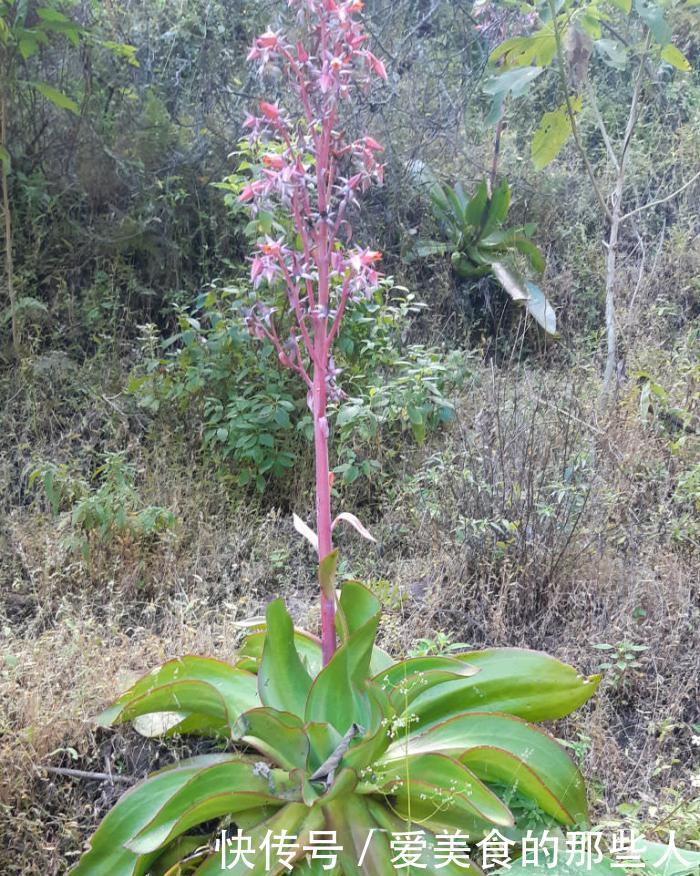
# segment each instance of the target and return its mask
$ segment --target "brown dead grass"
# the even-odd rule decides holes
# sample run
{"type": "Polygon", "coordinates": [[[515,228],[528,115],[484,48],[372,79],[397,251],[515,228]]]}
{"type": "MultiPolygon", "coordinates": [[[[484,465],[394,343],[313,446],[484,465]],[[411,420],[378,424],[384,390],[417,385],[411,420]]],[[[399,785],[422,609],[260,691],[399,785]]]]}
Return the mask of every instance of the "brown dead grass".
{"type": "MultiPolygon", "coordinates": [[[[697,555],[674,544],[669,534],[670,496],[679,468],[693,459],[691,446],[672,459],[666,436],[638,423],[633,402],[621,404],[611,421],[600,422],[581,389],[564,405],[562,388],[524,380],[514,409],[512,389],[487,376],[460,406],[460,423],[440,440],[403,458],[371,525],[381,547],[368,549],[347,532],[338,537],[350,568],[388,598],[382,640],[395,654],[406,654],[418,638],[442,631],[473,646],[518,645],[544,649],[590,673],[602,659],[594,643],[629,641],[648,645],[640,666],[617,685],[604,682],[594,702],[555,730],[581,747],[576,752],[591,783],[595,814],[611,818],[622,801],[641,801],[644,813],[689,809],[700,749],[691,747],[691,724],[700,721],[700,576],[697,555]],[[488,533],[454,538],[465,517],[526,515],[519,499],[561,470],[563,455],[596,451],[585,509],[571,534],[531,515],[527,531],[503,551],[488,533]],[[395,583],[400,599],[387,590],[386,580],[395,583]],[[548,561],[562,551],[561,563],[548,561]]],[[[113,546],[85,563],[64,553],[54,522],[37,506],[14,501],[0,531],[0,585],[6,597],[0,617],[0,799],[0,873],[51,876],[65,871],[124,787],[42,773],[41,764],[139,776],[187,752],[144,741],[130,731],[102,732],[89,720],[135,677],[170,658],[188,652],[232,658],[240,634],[235,621],[260,614],[272,596],[285,596],[297,621],[314,628],[317,620],[313,558],[295,534],[287,515],[254,505],[236,507],[195,461],[140,444],[131,447],[144,474],[145,500],[171,507],[181,521],[177,536],[142,550],[113,546]]]]}

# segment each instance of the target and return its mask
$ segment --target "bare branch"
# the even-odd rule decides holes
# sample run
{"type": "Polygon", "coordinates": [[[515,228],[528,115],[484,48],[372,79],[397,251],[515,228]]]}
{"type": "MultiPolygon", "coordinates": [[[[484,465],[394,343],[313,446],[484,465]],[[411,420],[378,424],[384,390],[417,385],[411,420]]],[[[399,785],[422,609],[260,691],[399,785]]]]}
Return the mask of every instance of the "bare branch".
{"type": "Polygon", "coordinates": [[[133,784],[139,780],[135,777],[131,776],[117,775],[99,772],[95,772],[66,768],[53,767],[40,764],[36,767],[43,771],[51,774],[89,780],[106,781],[112,783],[133,784]]]}
{"type": "Polygon", "coordinates": [[[659,205],[668,201],[674,198],[680,194],[700,177],[700,170],[697,173],[676,190],[664,197],[650,202],[634,209],[622,217],[620,221],[622,222],[641,212],[659,205]]]}

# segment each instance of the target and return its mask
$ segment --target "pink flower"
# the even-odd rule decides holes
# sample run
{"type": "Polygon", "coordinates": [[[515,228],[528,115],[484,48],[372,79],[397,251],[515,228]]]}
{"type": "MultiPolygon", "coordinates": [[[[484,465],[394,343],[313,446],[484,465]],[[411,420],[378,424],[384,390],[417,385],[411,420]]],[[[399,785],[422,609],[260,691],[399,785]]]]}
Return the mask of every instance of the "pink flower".
{"type": "Polygon", "coordinates": [[[273,122],[278,122],[280,119],[280,113],[279,109],[275,104],[271,104],[262,100],[259,104],[259,108],[265,118],[273,122]]]}
{"type": "Polygon", "coordinates": [[[256,180],[245,186],[238,198],[239,202],[244,203],[252,200],[264,190],[266,184],[261,180],[256,180]]]}
{"type": "Polygon", "coordinates": [[[279,257],[282,253],[284,237],[276,241],[266,236],[266,242],[260,245],[260,250],[263,255],[274,257],[279,257]]]}
{"type": "Polygon", "coordinates": [[[370,136],[365,136],[364,141],[366,148],[375,151],[383,152],[385,148],[370,136]]]}
{"type": "Polygon", "coordinates": [[[282,155],[269,153],[262,156],[262,162],[265,167],[280,171],[285,165],[282,155]]]}
{"type": "Polygon", "coordinates": [[[367,51],[365,55],[371,69],[375,74],[379,76],[382,80],[387,81],[387,75],[385,67],[382,61],[372,54],[371,52],[367,51]]]}
{"type": "Polygon", "coordinates": [[[270,30],[268,30],[259,37],[257,38],[256,42],[257,48],[266,49],[276,48],[279,44],[279,40],[277,34],[270,30]]]}

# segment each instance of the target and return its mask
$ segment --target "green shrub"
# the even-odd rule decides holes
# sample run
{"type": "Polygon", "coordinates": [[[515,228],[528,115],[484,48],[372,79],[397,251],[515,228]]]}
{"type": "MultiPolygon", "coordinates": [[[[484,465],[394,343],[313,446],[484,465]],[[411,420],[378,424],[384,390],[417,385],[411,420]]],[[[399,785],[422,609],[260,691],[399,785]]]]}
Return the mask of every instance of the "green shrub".
{"type": "Polygon", "coordinates": [[[101,481],[100,486],[93,490],[83,479],[72,476],[67,465],[44,464],[31,473],[29,480],[30,486],[40,480],[53,514],[60,514],[59,527],[65,532],[64,545],[70,550],[80,551],[85,559],[89,556],[94,545],[110,545],[117,541],[123,544],[146,546],[158,535],[175,527],[176,519],[173,513],[160,506],[142,506],[141,499],[134,485],[135,472],[122,453],[106,453],[103,464],[94,473],[101,481]]]}
{"type": "MultiPolygon", "coordinates": [[[[145,326],[142,341],[146,360],[128,384],[141,405],[154,413],[167,410],[179,417],[199,419],[203,447],[221,476],[263,492],[272,479],[283,479],[297,463],[310,459],[312,424],[305,391],[294,375],[279,367],[273,346],[251,340],[242,320],[249,300],[245,288],[212,289],[200,297],[194,310],[177,309],[177,332],[162,342],[145,326]]],[[[451,388],[463,383],[469,372],[462,352],[442,356],[438,351],[404,341],[410,318],[420,307],[405,290],[386,281],[383,291],[388,301],[374,300],[358,304],[346,318],[338,342],[338,367],[342,368],[349,397],[329,411],[338,457],[335,473],[347,484],[378,472],[381,457],[399,452],[406,432],[421,444],[429,434],[453,418],[453,408],[447,396],[451,388]]]]}

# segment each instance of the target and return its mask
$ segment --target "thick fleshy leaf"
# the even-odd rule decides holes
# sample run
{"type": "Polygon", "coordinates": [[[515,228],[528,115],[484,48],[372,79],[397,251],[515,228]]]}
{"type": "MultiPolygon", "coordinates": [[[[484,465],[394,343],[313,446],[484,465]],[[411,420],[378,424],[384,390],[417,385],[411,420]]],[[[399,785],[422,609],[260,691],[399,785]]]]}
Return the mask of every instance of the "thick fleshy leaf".
{"type": "Polygon", "coordinates": [[[587,804],[583,779],[563,748],[548,734],[520,719],[500,713],[470,712],[409,735],[393,743],[380,761],[386,764],[410,755],[433,752],[446,754],[460,760],[484,781],[490,784],[504,784],[531,798],[544,812],[565,824],[584,823],[587,819],[587,804]]]}
{"type": "Polygon", "coordinates": [[[233,728],[233,738],[244,742],[267,756],[279,766],[289,770],[306,768],[309,752],[309,739],[303,728],[303,723],[299,716],[266,707],[262,707],[244,713],[233,728]]]}
{"type": "Polygon", "coordinates": [[[238,759],[232,755],[210,755],[195,758],[154,774],[147,779],[127,791],[105,817],[90,841],[90,848],[70,872],[75,876],[93,876],[104,873],[110,876],[143,876],[152,862],[159,856],[159,852],[144,857],[126,848],[125,844],[149,822],[155,812],[164,806],[193,776],[208,766],[238,759]]]}
{"type": "Polygon", "coordinates": [[[700,871],[700,851],[693,851],[686,849],[673,847],[662,843],[650,842],[640,836],[635,844],[635,848],[639,851],[641,859],[645,864],[644,873],[650,876],[696,876],[700,871]]]}
{"type": "MultiPolygon", "coordinates": [[[[574,860],[568,864],[565,856],[560,851],[558,861],[555,868],[549,867],[544,859],[538,864],[527,862],[523,862],[522,858],[512,862],[508,868],[501,868],[491,872],[496,876],[512,876],[512,874],[531,874],[535,876],[546,874],[560,876],[618,876],[625,871],[613,866],[611,861],[604,858],[596,863],[594,855],[590,862],[586,861],[579,863],[574,860]]],[[[650,872],[645,869],[642,873],[646,876],[650,872]]]]}
{"type": "MultiPolygon", "coordinates": [[[[409,821],[402,819],[385,804],[375,799],[369,798],[367,805],[370,813],[381,829],[391,834],[401,833],[408,831],[419,831],[425,843],[425,851],[421,854],[420,863],[425,865],[423,869],[414,868],[416,872],[430,876],[481,876],[482,871],[473,860],[468,867],[463,855],[458,857],[459,864],[454,860],[449,860],[449,853],[445,849],[445,845],[438,842],[435,834],[417,819],[409,821]]],[[[454,829],[447,832],[454,834],[454,829]]]]}
{"type": "Polygon", "coordinates": [[[204,733],[207,727],[206,717],[212,719],[209,729],[214,736],[220,732],[222,723],[231,725],[241,713],[259,705],[256,677],[250,673],[219,660],[189,655],[168,662],[140,679],[109,708],[96,717],[97,722],[105,727],[131,720],[141,715],[158,712],[180,713],[180,720],[169,726],[169,732],[173,732],[176,725],[191,716],[198,716],[199,732],[204,733]]]}
{"type": "Polygon", "coordinates": [[[488,200],[488,189],[485,181],[481,181],[464,212],[464,219],[465,225],[475,228],[479,227],[482,223],[487,206],[488,200]]]}
{"type": "MultiPolygon", "coordinates": [[[[322,669],[322,655],[320,639],[304,630],[295,627],[294,634],[294,643],[298,654],[307,671],[313,677],[322,669]]],[[[238,652],[238,658],[236,665],[241,668],[254,673],[258,672],[267,633],[266,622],[263,629],[254,632],[247,636],[238,652]]]]}
{"type": "Polygon", "coordinates": [[[515,825],[514,818],[509,809],[492,790],[487,787],[472,771],[459,761],[446,755],[427,753],[394,761],[378,775],[377,790],[397,798],[397,810],[401,815],[408,810],[408,805],[427,799],[431,807],[450,811],[453,823],[465,822],[465,818],[477,819],[495,826],[508,827],[515,825]]]}
{"type": "Polygon", "coordinates": [[[351,635],[373,618],[381,611],[381,603],[371,591],[358,581],[346,581],[342,586],[339,603],[338,615],[342,615],[347,627],[347,635],[351,635]]]}
{"type": "Polygon", "coordinates": [[[299,781],[290,778],[289,774],[281,770],[261,769],[261,765],[239,758],[235,760],[203,768],[197,773],[154,814],[150,821],[127,844],[130,849],[140,854],[146,854],[163,847],[177,837],[194,827],[217,818],[256,808],[297,801],[301,799],[301,787],[299,781]]]}
{"type": "Polygon", "coordinates": [[[300,716],[304,715],[305,706],[312,680],[301,660],[295,646],[293,624],[282,599],[276,599],[267,608],[267,635],[264,642],[263,653],[258,672],[258,688],[260,699],[264,705],[300,716]]]}
{"type": "Polygon", "coordinates": [[[544,272],[546,265],[544,257],[540,249],[528,238],[521,234],[516,233],[512,238],[512,245],[527,258],[532,268],[539,273],[544,272]]]}
{"type": "Polygon", "coordinates": [[[299,842],[303,844],[303,836],[311,829],[322,829],[323,819],[320,810],[311,810],[302,803],[290,803],[252,829],[244,831],[244,836],[249,837],[253,854],[247,856],[248,863],[253,865],[251,869],[243,858],[234,864],[232,854],[225,858],[226,867],[222,867],[223,860],[220,852],[209,857],[196,872],[197,876],[220,876],[225,873],[235,876],[277,876],[282,873],[290,873],[282,864],[276,862],[274,852],[271,857],[271,867],[267,866],[265,853],[261,846],[268,833],[272,836],[281,836],[285,830],[288,837],[295,836],[300,838],[299,842]]]}
{"type": "Polygon", "coordinates": [[[367,685],[367,693],[370,705],[374,712],[371,726],[359,741],[354,740],[342,760],[343,765],[360,771],[372,765],[384,754],[391,742],[391,737],[387,729],[396,713],[389,699],[381,688],[371,682],[367,685]]]}
{"type": "MultiPolygon", "coordinates": [[[[340,734],[344,734],[354,722],[367,730],[375,729],[370,725],[372,715],[376,713],[367,695],[366,689],[370,674],[370,665],[379,619],[379,611],[352,631],[347,640],[336,651],[328,664],[320,672],[312,684],[306,705],[305,721],[330,722],[340,734]]],[[[358,614],[357,623],[361,623],[365,615],[358,614]]],[[[352,624],[348,622],[348,628],[352,629],[352,624]]]]}
{"type": "Polygon", "coordinates": [[[505,178],[493,191],[492,197],[488,200],[488,215],[480,236],[487,236],[499,228],[507,216],[510,204],[510,188],[505,178]]]}
{"type": "Polygon", "coordinates": [[[582,677],[570,666],[540,652],[511,648],[496,648],[456,655],[456,659],[480,671],[474,677],[448,682],[420,694],[411,704],[411,711],[417,718],[414,727],[419,727],[442,721],[467,711],[488,711],[505,712],[533,722],[559,719],[569,714],[586,702],[595,693],[601,676],[582,677]]]}
{"type": "Polygon", "coordinates": [[[186,835],[180,837],[170,845],[157,859],[151,866],[148,876],[180,876],[178,869],[185,858],[189,866],[195,868],[197,859],[194,853],[200,850],[202,859],[208,855],[208,844],[206,836],[198,835],[186,835]]]}
{"type": "Polygon", "coordinates": [[[371,815],[365,798],[353,794],[342,800],[336,800],[324,808],[328,829],[335,831],[337,843],[343,850],[338,854],[343,876],[385,876],[393,872],[392,857],[388,838],[371,815]]]}
{"type": "Polygon", "coordinates": [[[441,656],[415,657],[392,665],[373,677],[373,681],[386,692],[397,711],[406,711],[411,703],[422,694],[438,685],[478,674],[479,670],[453,657],[441,656]]]}
{"type": "Polygon", "coordinates": [[[525,284],[529,294],[529,299],[526,305],[527,311],[544,330],[549,336],[554,338],[558,337],[556,313],[539,286],[528,279],[525,284]]]}
{"type": "Polygon", "coordinates": [[[317,770],[337,749],[342,739],[342,735],[333,726],[325,722],[310,722],[305,725],[305,731],[310,741],[310,750],[307,765],[307,771],[311,774],[317,770]]]}
{"type": "Polygon", "coordinates": [[[520,274],[513,266],[501,261],[495,260],[491,262],[491,269],[496,279],[511,298],[516,303],[525,305],[529,297],[524,280],[520,274]]]}

